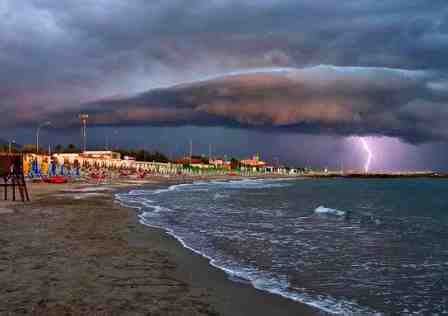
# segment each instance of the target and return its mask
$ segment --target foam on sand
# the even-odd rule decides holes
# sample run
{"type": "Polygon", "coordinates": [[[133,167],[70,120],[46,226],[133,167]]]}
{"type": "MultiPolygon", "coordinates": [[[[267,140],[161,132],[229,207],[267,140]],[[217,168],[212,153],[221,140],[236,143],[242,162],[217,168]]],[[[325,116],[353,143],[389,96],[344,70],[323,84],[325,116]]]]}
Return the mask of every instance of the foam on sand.
{"type": "Polygon", "coordinates": [[[1,208],[0,206],[0,215],[7,214],[11,214],[15,212],[11,209],[5,208],[1,208]]]}
{"type": "Polygon", "coordinates": [[[109,187],[99,186],[95,186],[97,187],[87,187],[75,189],[67,189],[62,191],[62,192],[67,193],[88,193],[104,191],[112,191],[113,189],[109,187]]]}
{"type": "Polygon", "coordinates": [[[95,192],[88,192],[82,193],[82,192],[77,194],[71,193],[66,193],[55,195],[59,197],[70,198],[77,200],[79,200],[94,197],[106,197],[109,195],[105,193],[95,192]]]}

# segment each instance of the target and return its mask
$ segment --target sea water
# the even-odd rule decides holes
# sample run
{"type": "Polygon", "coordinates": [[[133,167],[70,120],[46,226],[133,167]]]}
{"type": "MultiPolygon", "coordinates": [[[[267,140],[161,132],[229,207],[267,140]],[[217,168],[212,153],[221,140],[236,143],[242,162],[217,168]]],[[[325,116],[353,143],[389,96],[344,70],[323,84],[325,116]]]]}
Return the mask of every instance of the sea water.
{"type": "Polygon", "coordinates": [[[388,314],[402,314],[441,315],[448,314],[448,180],[422,179],[371,180],[361,179],[322,179],[286,180],[258,180],[199,182],[172,186],[168,188],[134,191],[116,196],[122,203],[139,209],[140,221],[145,225],[164,228],[186,247],[210,259],[211,264],[226,271],[232,280],[247,283],[257,288],[308,304],[328,313],[361,315],[388,314]]]}

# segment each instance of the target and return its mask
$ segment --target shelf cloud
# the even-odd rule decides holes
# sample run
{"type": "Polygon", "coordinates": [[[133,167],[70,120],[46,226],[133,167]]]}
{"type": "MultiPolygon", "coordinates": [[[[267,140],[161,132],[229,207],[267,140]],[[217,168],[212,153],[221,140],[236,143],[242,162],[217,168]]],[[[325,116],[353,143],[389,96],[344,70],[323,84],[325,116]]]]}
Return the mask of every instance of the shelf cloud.
{"type": "Polygon", "coordinates": [[[448,118],[448,110],[444,104],[448,99],[448,81],[440,73],[429,71],[415,71],[399,69],[362,67],[339,67],[322,65],[300,69],[286,68],[260,69],[230,74],[153,90],[132,97],[108,99],[84,104],[73,111],[56,112],[51,114],[56,122],[77,124],[76,113],[85,112],[90,114],[90,123],[96,125],[188,125],[223,126],[260,129],[267,131],[284,131],[316,134],[347,135],[380,135],[398,137],[409,142],[422,142],[448,139],[448,128],[445,123],[448,118]]]}
{"type": "Polygon", "coordinates": [[[50,119],[61,126],[75,125],[78,112],[87,112],[91,115],[90,123],[98,125],[171,125],[226,126],[258,129],[271,132],[282,131],[337,135],[385,135],[399,138],[412,143],[446,140],[448,131],[444,123],[447,118],[446,102],[448,97],[448,7],[445,0],[395,0],[387,1],[365,0],[342,0],[337,2],[326,0],[240,0],[147,1],[39,0],[22,1],[6,0],[0,3],[0,116],[0,128],[13,126],[34,127],[38,121],[50,119]]]}

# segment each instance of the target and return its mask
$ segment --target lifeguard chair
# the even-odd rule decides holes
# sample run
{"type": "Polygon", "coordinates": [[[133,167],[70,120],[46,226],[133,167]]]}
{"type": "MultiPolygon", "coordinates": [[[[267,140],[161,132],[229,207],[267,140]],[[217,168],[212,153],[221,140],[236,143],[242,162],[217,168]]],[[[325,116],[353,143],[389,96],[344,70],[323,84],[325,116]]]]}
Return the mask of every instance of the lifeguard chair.
{"type": "Polygon", "coordinates": [[[8,190],[12,188],[12,200],[16,202],[16,189],[17,189],[23,202],[30,200],[24,176],[23,167],[23,158],[21,154],[4,154],[0,156],[0,181],[3,180],[3,183],[0,183],[0,187],[4,187],[4,200],[8,200],[8,190]]]}

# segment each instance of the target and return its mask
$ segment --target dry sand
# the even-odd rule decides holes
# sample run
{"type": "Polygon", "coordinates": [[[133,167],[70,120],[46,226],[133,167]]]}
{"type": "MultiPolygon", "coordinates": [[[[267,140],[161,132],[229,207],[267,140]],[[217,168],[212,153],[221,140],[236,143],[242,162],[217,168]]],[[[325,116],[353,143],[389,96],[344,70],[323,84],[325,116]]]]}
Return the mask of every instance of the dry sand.
{"type": "MultiPolygon", "coordinates": [[[[50,185],[46,184],[31,184],[32,203],[20,203],[0,202],[0,315],[230,315],[315,315],[317,311],[304,305],[257,290],[248,285],[229,281],[225,273],[210,266],[207,260],[190,252],[161,230],[152,229],[139,224],[135,210],[122,207],[113,201],[114,191],[136,183],[120,183],[97,190],[83,184],[50,185]]],[[[168,180],[157,179],[152,181],[153,185],[166,185],[168,180]]]]}

